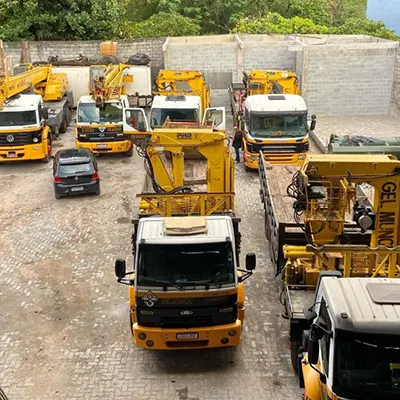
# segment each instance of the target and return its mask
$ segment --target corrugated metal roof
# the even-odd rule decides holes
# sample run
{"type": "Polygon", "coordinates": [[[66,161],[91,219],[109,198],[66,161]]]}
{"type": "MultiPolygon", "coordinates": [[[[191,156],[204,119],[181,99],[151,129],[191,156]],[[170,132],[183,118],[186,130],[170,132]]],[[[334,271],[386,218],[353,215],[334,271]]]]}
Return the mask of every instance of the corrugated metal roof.
{"type": "MultiPolygon", "coordinates": [[[[171,244],[176,243],[216,242],[223,241],[228,237],[233,237],[233,228],[231,218],[227,216],[206,216],[207,229],[206,233],[183,235],[167,235],[164,230],[164,222],[165,218],[161,217],[154,217],[142,218],[139,223],[138,240],[145,239],[146,242],[156,243],[160,241],[171,244]]],[[[171,217],[171,218],[183,220],[184,217],[171,217]]]]}
{"type": "Polygon", "coordinates": [[[266,111],[264,112],[293,111],[306,111],[307,109],[304,99],[298,95],[287,94],[283,95],[263,95],[254,95],[250,96],[246,99],[245,104],[246,108],[250,111],[259,112],[266,111]],[[270,98],[274,96],[284,97],[284,100],[271,100],[270,98]]]}
{"type": "Polygon", "coordinates": [[[370,278],[324,278],[322,283],[324,292],[332,315],[335,319],[337,328],[367,333],[383,333],[391,334],[400,332],[400,305],[396,299],[393,300],[394,304],[381,304],[373,300],[368,289],[368,284],[374,284],[374,292],[387,292],[390,287],[392,291],[393,285],[397,285],[400,292],[400,279],[370,278]]]}

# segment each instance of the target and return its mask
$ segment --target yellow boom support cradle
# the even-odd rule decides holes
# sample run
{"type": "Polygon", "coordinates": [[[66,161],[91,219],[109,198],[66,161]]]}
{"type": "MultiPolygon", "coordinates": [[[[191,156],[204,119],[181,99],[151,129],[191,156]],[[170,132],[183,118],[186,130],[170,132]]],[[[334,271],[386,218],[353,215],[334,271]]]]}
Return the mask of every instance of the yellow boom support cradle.
{"type": "Polygon", "coordinates": [[[12,76],[0,76],[0,110],[2,110],[6,101],[16,95],[29,90],[33,88],[36,94],[42,95],[43,101],[58,101],[62,99],[67,89],[67,76],[63,73],[52,73],[51,65],[34,67],[30,64],[26,64],[21,67],[25,67],[28,71],[12,76]]]}

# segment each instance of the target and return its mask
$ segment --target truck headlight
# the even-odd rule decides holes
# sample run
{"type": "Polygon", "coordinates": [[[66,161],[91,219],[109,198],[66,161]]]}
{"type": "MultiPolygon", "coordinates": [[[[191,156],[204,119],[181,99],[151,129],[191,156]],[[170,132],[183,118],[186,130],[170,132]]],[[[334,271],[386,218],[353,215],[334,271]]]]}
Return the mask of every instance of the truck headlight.
{"type": "Polygon", "coordinates": [[[36,137],[34,137],[33,140],[34,143],[36,143],[40,140],[36,137]]]}

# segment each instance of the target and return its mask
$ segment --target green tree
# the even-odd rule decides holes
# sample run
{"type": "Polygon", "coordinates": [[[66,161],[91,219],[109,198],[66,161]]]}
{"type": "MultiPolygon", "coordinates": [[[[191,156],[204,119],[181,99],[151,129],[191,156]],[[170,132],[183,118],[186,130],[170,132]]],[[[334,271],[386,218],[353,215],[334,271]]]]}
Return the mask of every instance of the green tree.
{"type": "Polygon", "coordinates": [[[38,40],[49,40],[98,39],[109,39],[118,37],[121,33],[121,27],[125,6],[125,0],[66,0],[59,2],[48,0],[0,0],[0,39],[7,40],[29,39],[38,40]]]}
{"type": "Polygon", "coordinates": [[[153,15],[145,21],[132,24],[133,25],[128,26],[128,35],[133,38],[136,37],[152,37],[175,36],[179,36],[200,35],[200,27],[196,20],[186,17],[174,12],[170,13],[159,12],[159,13],[153,15]]]}
{"type": "Polygon", "coordinates": [[[245,18],[240,20],[232,31],[238,33],[267,34],[362,34],[374,36],[392,40],[399,40],[400,38],[392,31],[388,29],[382,21],[371,21],[364,18],[351,18],[341,25],[336,27],[316,24],[310,19],[303,18],[299,17],[285,18],[278,14],[274,13],[270,13],[260,18],[245,18]]]}

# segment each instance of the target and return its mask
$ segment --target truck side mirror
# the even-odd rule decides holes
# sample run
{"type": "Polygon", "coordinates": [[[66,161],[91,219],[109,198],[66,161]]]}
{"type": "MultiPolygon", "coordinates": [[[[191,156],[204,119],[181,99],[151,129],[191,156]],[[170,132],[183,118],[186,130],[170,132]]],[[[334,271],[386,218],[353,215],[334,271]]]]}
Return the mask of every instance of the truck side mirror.
{"type": "Polygon", "coordinates": [[[246,257],[245,266],[247,271],[251,271],[255,270],[256,266],[256,257],[255,253],[249,253],[245,255],[247,256],[246,257]]]}
{"type": "Polygon", "coordinates": [[[314,330],[312,330],[308,341],[308,359],[309,363],[315,365],[318,363],[319,355],[319,342],[317,338],[316,338],[314,334],[314,330]]]}
{"type": "Polygon", "coordinates": [[[117,259],[115,263],[115,274],[118,279],[121,279],[125,277],[126,275],[126,261],[122,259],[117,259]]]}
{"type": "Polygon", "coordinates": [[[43,108],[42,113],[43,111],[43,117],[46,121],[49,117],[48,109],[47,108],[43,108]]]}
{"type": "Polygon", "coordinates": [[[146,125],[144,121],[140,121],[142,122],[138,122],[138,131],[140,132],[144,132],[148,131],[146,129],[146,125]]]}

